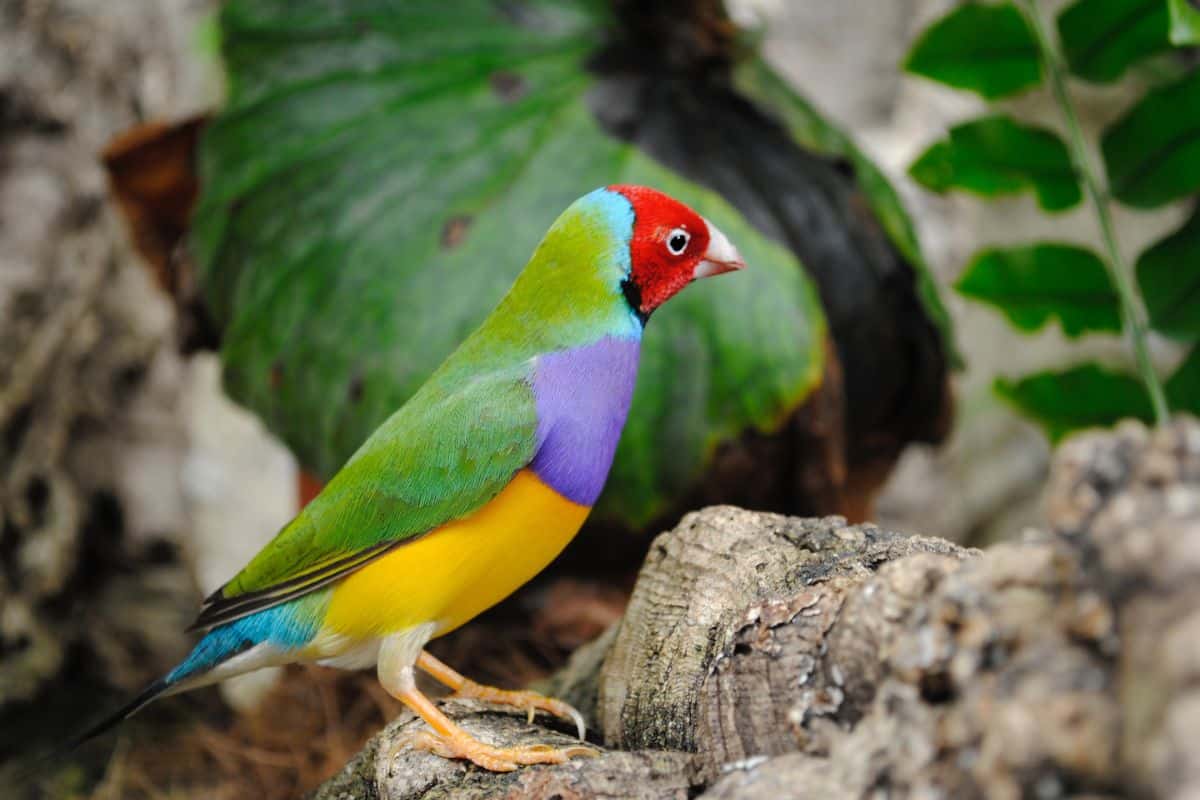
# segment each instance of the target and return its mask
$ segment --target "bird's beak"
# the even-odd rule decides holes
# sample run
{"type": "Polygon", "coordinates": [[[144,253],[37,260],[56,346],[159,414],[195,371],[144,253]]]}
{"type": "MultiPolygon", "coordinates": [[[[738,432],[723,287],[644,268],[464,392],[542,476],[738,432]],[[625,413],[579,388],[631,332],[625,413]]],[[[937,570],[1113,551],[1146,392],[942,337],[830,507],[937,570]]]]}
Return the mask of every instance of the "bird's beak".
{"type": "Polygon", "coordinates": [[[745,265],[740,254],[726,236],[712,223],[705,219],[709,235],[709,244],[702,260],[695,267],[693,278],[698,279],[729,272],[744,269],[745,265]]]}

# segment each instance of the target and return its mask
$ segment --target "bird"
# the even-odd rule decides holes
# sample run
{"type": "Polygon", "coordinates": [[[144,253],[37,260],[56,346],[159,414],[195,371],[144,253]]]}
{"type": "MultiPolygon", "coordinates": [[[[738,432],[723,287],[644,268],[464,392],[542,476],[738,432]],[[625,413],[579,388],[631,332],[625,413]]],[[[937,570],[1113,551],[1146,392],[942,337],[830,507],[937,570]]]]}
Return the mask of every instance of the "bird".
{"type": "Polygon", "coordinates": [[[564,702],[532,692],[498,689],[473,682],[430,654],[425,647],[503,599],[544,569],[578,533],[603,488],[631,405],[644,330],[653,311],[696,279],[744,269],[741,254],[716,226],[681,202],[651,187],[613,184],[583,195],[560,213],[499,305],[406,402],[375,430],[314,498],[229,581],[205,600],[193,626],[204,635],[182,661],[124,706],[75,737],[73,746],[99,735],[159,698],[269,666],[303,662],[355,670],[375,667],[381,686],[426,723],[410,742],[416,748],[499,772],[591,754],[581,714],[564,702]],[[416,687],[418,669],[462,696],[574,721],[581,745],[497,747],[468,734],[416,687]]]}

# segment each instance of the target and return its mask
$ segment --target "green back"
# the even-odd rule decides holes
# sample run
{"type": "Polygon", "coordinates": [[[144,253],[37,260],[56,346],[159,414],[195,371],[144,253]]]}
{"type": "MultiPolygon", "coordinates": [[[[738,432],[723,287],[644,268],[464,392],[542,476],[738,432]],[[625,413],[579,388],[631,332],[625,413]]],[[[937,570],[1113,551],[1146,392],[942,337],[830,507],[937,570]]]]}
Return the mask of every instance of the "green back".
{"type": "Polygon", "coordinates": [[[606,335],[640,336],[640,327],[620,293],[620,282],[628,273],[632,210],[622,196],[599,189],[572,204],[554,224],[507,295],[481,326],[448,358],[413,397],[377,429],[315,499],[212,599],[215,604],[251,593],[264,593],[284,583],[316,587],[334,571],[340,575],[364,564],[354,556],[416,537],[444,524],[470,515],[497,495],[535,456],[537,418],[531,380],[538,355],[595,341],[606,335]]]}

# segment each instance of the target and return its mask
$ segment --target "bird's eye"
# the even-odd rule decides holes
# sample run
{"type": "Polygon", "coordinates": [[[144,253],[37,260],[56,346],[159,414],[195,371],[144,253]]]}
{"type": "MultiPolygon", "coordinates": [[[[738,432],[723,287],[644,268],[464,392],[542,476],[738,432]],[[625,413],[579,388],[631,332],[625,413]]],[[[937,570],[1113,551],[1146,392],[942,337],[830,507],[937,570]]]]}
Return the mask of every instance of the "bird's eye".
{"type": "Polygon", "coordinates": [[[666,242],[669,252],[673,255],[677,256],[682,254],[686,248],[690,240],[690,234],[685,230],[681,228],[675,228],[669,234],[666,242]]]}

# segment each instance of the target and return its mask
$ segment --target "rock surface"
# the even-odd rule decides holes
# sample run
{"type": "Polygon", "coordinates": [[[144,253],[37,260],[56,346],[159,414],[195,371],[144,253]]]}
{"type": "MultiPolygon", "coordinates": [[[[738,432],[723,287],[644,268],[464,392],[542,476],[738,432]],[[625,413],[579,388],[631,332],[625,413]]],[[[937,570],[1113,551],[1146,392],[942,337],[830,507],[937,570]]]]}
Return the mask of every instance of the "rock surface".
{"type": "MultiPolygon", "coordinates": [[[[579,705],[604,752],[599,758],[496,775],[408,750],[402,740],[418,721],[406,716],[389,727],[315,798],[581,797],[834,798],[884,794],[894,797],[1196,796],[1200,781],[1200,591],[1200,424],[1181,418],[1164,430],[1149,431],[1138,423],[1069,440],[1059,451],[1047,497],[1049,528],[981,552],[832,519],[795,519],[719,506],[689,515],[654,543],[624,618],[543,687],[579,705]]],[[[471,729],[496,742],[565,741],[562,733],[527,725],[520,718],[453,701],[447,707],[471,729]]]]}

